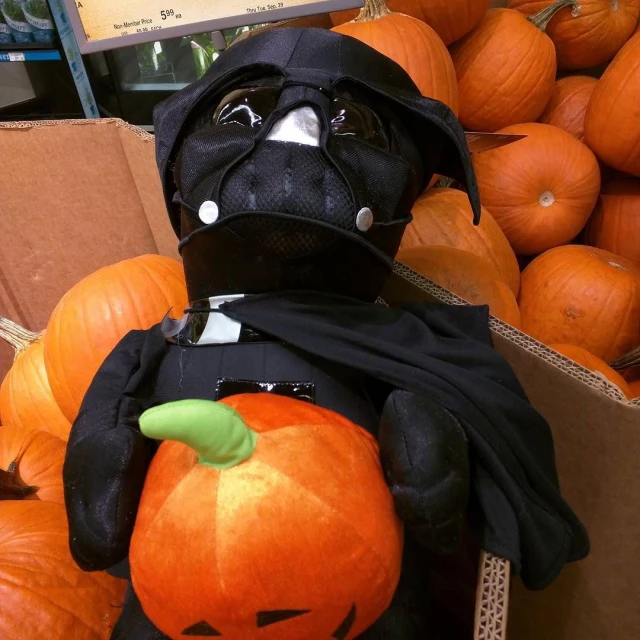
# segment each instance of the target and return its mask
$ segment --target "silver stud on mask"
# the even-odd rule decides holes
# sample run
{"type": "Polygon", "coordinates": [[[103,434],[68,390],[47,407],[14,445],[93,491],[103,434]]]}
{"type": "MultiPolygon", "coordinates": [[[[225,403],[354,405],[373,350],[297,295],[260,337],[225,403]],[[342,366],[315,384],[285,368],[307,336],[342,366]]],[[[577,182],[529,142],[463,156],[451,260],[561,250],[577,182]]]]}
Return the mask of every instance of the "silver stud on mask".
{"type": "Polygon", "coordinates": [[[372,226],[374,222],[374,217],[372,212],[370,208],[364,207],[358,212],[356,220],[356,225],[358,229],[363,232],[367,232],[372,226]]]}
{"type": "Polygon", "coordinates": [[[219,214],[219,207],[215,202],[211,201],[204,201],[200,207],[199,212],[199,217],[202,222],[206,224],[211,224],[217,221],[219,214]]]}

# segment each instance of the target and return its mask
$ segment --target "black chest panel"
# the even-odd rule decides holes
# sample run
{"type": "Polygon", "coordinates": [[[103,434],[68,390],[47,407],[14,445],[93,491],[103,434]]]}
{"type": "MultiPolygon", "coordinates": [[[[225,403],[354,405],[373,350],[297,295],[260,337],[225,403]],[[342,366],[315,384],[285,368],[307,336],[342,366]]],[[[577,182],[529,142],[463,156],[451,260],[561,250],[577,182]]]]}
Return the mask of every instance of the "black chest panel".
{"type": "MultiPolygon", "coordinates": [[[[297,398],[337,412],[377,436],[379,416],[368,391],[369,382],[364,375],[338,364],[330,363],[304,355],[291,348],[275,342],[193,346],[185,347],[169,343],[155,380],[154,405],[185,399],[201,399],[220,400],[227,396],[242,393],[270,392],[297,398]]],[[[379,399],[376,389],[376,405],[379,399]]]]}

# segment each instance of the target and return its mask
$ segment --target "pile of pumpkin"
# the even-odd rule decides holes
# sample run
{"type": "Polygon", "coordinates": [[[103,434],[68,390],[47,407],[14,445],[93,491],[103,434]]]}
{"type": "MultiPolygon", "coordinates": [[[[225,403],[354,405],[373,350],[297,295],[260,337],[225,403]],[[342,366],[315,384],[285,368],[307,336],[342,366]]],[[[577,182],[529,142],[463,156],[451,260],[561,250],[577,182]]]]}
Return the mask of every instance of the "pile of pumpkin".
{"type": "Polygon", "coordinates": [[[414,220],[405,238],[398,260],[474,304],[489,304],[492,314],[618,385],[628,399],[640,396],[640,360],[640,0],[430,0],[366,0],[363,11],[332,14],[335,30],[356,37],[395,60],[408,71],[424,95],[448,103],[468,131],[527,135],[523,140],[473,156],[483,207],[482,224],[473,228],[471,210],[463,193],[449,187],[427,190],[414,209],[414,220]]]}
{"type": "Polygon", "coordinates": [[[177,261],[159,256],[142,256],[107,267],[87,277],[67,292],[56,307],[44,332],[35,335],[5,318],[0,318],[0,337],[14,346],[16,353],[15,362],[0,386],[0,637],[4,640],[108,640],[119,615],[124,597],[125,582],[103,573],[84,573],[77,568],[70,555],[62,482],[62,468],[71,425],[78,413],[82,399],[100,365],[121,338],[131,330],[148,328],[160,321],[170,307],[180,311],[186,307],[187,298],[182,267],[177,261]]]}

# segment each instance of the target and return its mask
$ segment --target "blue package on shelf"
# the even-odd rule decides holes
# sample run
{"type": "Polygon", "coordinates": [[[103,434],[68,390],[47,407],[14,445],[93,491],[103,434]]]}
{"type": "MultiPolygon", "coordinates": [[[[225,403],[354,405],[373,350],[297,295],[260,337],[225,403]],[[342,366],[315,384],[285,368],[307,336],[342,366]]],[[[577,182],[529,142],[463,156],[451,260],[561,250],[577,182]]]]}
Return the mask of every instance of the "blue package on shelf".
{"type": "Polygon", "coordinates": [[[1,8],[4,18],[16,43],[26,43],[34,41],[33,28],[26,19],[24,12],[24,0],[3,0],[1,8]]]}
{"type": "Polygon", "coordinates": [[[0,12],[0,44],[10,44],[14,42],[14,40],[9,27],[7,24],[1,11],[0,12]]]}
{"type": "Polygon", "coordinates": [[[35,42],[53,43],[55,39],[55,29],[52,18],[45,0],[27,0],[23,5],[23,10],[26,20],[32,28],[33,35],[35,42]]]}

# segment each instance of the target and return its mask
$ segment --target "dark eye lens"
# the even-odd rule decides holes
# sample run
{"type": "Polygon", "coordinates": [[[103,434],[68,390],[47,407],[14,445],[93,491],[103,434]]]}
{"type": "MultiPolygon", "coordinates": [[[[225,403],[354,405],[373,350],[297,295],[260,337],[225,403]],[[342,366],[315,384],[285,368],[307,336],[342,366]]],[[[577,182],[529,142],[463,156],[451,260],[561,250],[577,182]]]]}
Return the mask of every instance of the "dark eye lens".
{"type": "Polygon", "coordinates": [[[382,122],[375,112],[364,105],[344,99],[333,99],[333,114],[331,126],[333,136],[353,136],[386,150],[389,150],[389,140],[382,122]]]}
{"type": "Polygon", "coordinates": [[[223,99],[213,115],[212,124],[217,125],[235,124],[252,128],[260,128],[278,104],[279,89],[270,88],[243,89],[232,92],[223,99]]]}

